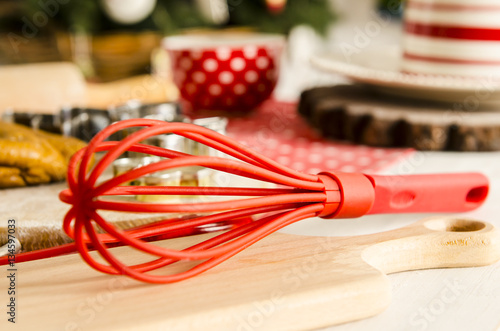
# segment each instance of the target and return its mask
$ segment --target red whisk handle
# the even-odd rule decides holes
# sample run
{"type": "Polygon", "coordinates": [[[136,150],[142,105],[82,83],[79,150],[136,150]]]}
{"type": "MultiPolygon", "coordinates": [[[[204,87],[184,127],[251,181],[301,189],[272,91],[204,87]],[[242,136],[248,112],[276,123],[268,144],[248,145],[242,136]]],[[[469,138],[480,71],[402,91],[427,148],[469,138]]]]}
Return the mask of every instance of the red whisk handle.
{"type": "Polygon", "coordinates": [[[368,214],[392,213],[456,212],[466,212],[477,208],[485,201],[488,194],[489,184],[487,177],[479,173],[458,173],[454,174],[435,174],[415,175],[393,176],[377,176],[373,175],[367,176],[374,183],[375,200],[372,208],[368,214]]]}
{"type": "Polygon", "coordinates": [[[367,175],[359,173],[323,172],[318,175],[320,181],[324,184],[326,197],[323,210],[318,216],[325,218],[354,218],[369,214],[400,213],[451,212],[464,212],[472,210],[480,206],[487,197],[489,185],[488,180],[484,175],[477,173],[440,174],[424,175],[386,176],[367,175]]]}

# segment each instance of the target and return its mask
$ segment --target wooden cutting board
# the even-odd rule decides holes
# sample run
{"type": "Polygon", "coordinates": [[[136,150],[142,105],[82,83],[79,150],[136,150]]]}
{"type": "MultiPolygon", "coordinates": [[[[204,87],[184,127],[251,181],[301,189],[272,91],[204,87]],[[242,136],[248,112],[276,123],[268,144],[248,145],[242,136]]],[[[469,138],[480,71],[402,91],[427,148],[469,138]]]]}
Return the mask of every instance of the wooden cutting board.
{"type": "MultiPolygon", "coordinates": [[[[500,260],[500,234],[492,225],[479,221],[439,218],[430,218],[400,229],[382,233],[353,237],[310,237],[276,233],[257,243],[214,269],[192,279],[175,284],[155,285],[140,283],[124,277],[104,275],[89,268],[77,254],[16,265],[16,325],[23,330],[235,330],[241,331],[258,330],[308,330],[365,318],[382,312],[391,302],[391,287],[386,274],[403,271],[430,268],[483,266],[500,260]]],[[[2,276],[0,282],[0,302],[6,311],[8,280],[6,266],[2,266],[2,276]]],[[[141,253],[122,247],[113,249],[117,255],[126,258],[127,262],[139,262],[141,253]]],[[[200,237],[191,237],[159,243],[159,245],[180,248],[200,237]]],[[[9,325],[4,311],[0,324],[2,330],[9,325]]]]}

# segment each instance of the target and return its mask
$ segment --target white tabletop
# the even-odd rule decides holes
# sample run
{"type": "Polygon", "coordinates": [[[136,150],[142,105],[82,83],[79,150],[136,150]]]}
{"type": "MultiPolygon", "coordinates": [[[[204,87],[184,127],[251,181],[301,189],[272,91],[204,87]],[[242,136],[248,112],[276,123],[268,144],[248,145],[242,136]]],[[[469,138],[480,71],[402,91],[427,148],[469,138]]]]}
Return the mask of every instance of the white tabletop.
{"type": "MultiPolygon", "coordinates": [[[[331,331],[367,330],[497,330],[500,326],[500,262],[490,266],[473,268],[421,270],[389,275],[393,290],[392,304],[382,313],[374,317],[325,329],[331,331]]],[[[490,222],[500,229],[500,153],[446,153],[428,152],[417,154],[389,170],[386,174],[398,174],[479,171],[488,176],[491,182],[491,190],[486,202],[479,209],[460,216],[490,222]]],[[[369,216],[356,220],[341,220],[336,223],[315,219],[300,222],[284,230],[289,233],[316,235],[352,235],[379,232],[407,225],[430,215],[379,215],[369,216]]]]}

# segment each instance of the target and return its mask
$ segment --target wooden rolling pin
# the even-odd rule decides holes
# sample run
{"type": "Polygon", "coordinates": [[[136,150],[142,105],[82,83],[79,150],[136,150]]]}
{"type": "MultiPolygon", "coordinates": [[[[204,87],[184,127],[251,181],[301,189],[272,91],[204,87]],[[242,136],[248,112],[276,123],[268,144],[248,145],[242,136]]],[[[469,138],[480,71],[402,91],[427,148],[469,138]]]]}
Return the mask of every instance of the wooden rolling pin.
{"type": "Polygon", "coordinates": [[[86,84],[83,76],[77,67],[70,63],[42,63],[40,64],[12,65],[0,67],[0,112],[10,109],[20,111],[44,113],[55,113],[65,106],[84,105],[86,100],[86,84]]]}
{"type": "Polygon", "coordinates": [[[113,105],[121,104],[131,99],[137,99],[147,103],[152,103],[176,100],[178,96],[178,91],[172,82],[166,79],[148,75],[139,76],[108,83],[87,83],[77,66],[71,63],[59,62],[55,63],[46,63],[0,66],[0,114],[9,109],[22,112],[45,113],[56,113],[63,107],[84,107],[104,109],[113,105]]]}

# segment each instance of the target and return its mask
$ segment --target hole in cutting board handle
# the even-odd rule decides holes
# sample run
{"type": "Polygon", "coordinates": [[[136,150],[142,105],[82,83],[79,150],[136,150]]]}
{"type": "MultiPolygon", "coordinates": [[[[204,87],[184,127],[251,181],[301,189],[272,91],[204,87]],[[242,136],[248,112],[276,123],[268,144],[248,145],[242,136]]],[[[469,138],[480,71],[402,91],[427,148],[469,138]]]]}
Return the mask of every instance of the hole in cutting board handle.
{"type": "Polygon", "coordinates": [[[444,219],[438,218],[425,222],[425,226],[429,229],[436,231],[453,232],[471,232],[478,231],[486,227],[485,223],[478,221],[463,219],[444,219]]]}

